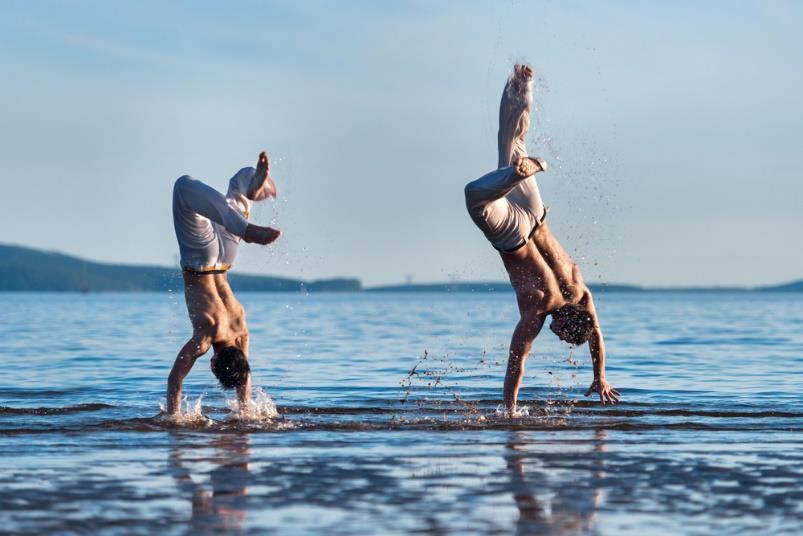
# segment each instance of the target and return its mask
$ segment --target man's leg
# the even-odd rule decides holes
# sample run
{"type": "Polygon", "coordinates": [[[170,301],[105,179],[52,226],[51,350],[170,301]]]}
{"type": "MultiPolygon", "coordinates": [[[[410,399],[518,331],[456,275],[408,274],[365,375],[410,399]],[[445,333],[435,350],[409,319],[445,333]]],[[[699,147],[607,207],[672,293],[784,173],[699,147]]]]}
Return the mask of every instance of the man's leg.
{"type": "Polygon", "coordinates": [[[228,204],[225,197],[221,193],[202,182],[185,175],[179,178],[174,184],[174,212],[178,209],[184,217],[190,217],[194,214],[200,215],[220,225],[233,234],[240,237],[245,235],[248,225],[247,219],[228,204]]]}
{"type": "Polygon", "coordinates": [[[505,87],[500,104],[500,120],[498,146],[500,163],[506,162],[517,165],[520,174],[528,177],[520,182],[506,196],[510,203],[520,207],[532,215],[534,223],[542,220],[544,213],[544,207],[534,175],[537,171],[546,171],[546,163],[541,159],[532,159],[528,157],[525,140],[530,123],[530,114],[532,102],[533,77],[534,73],[531,67],[517,63],[505,87]]]}
{"type": "Polygon", "coordinates": [[[500,168],[510,165],[527,156],[524,140],[530,125],[530,110],[532,102],[533,71],[531,67],[517,63],[504,88],[500,103],[498,141],[498,167],[500,168]]]}
{"type": "Polygon", "coordinates": [[[199,224],[196,217],[198,215],[218,224],[234,235],[241,238],[246,242],[267,245],[279,238],[281,232],[273,228],[249,224],[246,218],[228,204],[225,197],[214,189],[199,181],[185,175],[179,178],[174,185],[173,202],[173,211],[179,242],[192,240],[195,235],[204,235],[207,230],[198,228],[199,224]],[[182,236],[186,231],[189,236],[182,236]]]}
{"type": "Polygon", "coordinates": [[[467,184],[464,190],[467,210],[474,221],[487,235],[492,234],[507,217],[513,192],[517,194],[513,199],[517,201],[522,195],[526,195],[526,200],[531,197],[528,193],[533,189],[528,185],[521,194],[518,190],[523,181],[531,181],[536,191],[538,187],[534,184],[533,173],[546,169],[546,165],[541,159],[522,159],[522,166],[508,166],[492,171],[481,177],[467,184]]]}
{"type": "Polygon", "coordinates": [[[537,205],[542,206],[533,174],[546,169],[546,164],[542,159],[528,159],[524,141],[529,125],[532,94],[532,69],[525,65],[516,65],[505,86],[500,104],[498,140],[499,168],[468,184],[465,188],[466,205],[471,218],[494,244],[494,236],[508,219],[511,203],[524,206],[537,205]]]}

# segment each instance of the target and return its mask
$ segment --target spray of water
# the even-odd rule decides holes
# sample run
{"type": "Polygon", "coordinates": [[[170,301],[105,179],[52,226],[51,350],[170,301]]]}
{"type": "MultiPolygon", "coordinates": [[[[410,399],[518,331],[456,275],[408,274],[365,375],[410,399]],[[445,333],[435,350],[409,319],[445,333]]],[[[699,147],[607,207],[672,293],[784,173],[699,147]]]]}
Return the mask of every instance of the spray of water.
{"type": "Polygon", "coordinates": [[[194,402],[190,401],[189,397],[185,395],[179,405],[179,409],[177,413],[172,415],[167,414],[166,409],[166,403],[163,399],[159,403],[161,413],[160,418],[169,423],[182,426],[208,426],[214,423],[202,413],[202,403],[203,395],[199,396],[194,402]]]}
{"type": "Polygon", "coordinates": [[[248,422],[272,420],[280,416],[280,415],[274,402],[266,392],[261,388],[256,388],[251,403],[245,407],[241,407],[239,400],[235,397],[230,399],[226,398],[226,403],[231,412],[227,419],[231,421],[248,422]]]}
{"type": "Polygon", "coordinates": [[[508,419],[513,418],[530,418],[530,406],[518,406],[514,411],[510,411],[504,404],[501,404],[496,407],[495,416],[498,418],[508,419]]]}

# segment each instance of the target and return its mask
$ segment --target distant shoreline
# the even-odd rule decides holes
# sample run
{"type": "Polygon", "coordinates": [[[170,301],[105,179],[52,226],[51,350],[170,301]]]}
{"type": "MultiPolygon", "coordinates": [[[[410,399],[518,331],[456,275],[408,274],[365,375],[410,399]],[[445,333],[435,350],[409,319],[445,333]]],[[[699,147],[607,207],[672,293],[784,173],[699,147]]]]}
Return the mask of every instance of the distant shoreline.
{"type": "MultiPolygon", "coordinates": [[[[0,244],[0,292],[154,292],[182,289],[182,279],[179,268],[99,263],[56,252],[49,252],[21,246],[0,244]]],[[[481,282],[417,283],[364,287],[358,278],[340,278],[311,280],[233,273],[229,277],[233,290],[243,292],[288,292],[413,293],[457,293],[512,292],[509,282],[481,282]]],[[[785,284],[757,286],[709,286],[653,287],[625,284],[590,284],[591,291],[598,292],[724,293],[743,292],[803,292],[803,279],[785,284]]]]}
{"type": "MultiPolygon", "coordinates": [[[[775,292],[803,292],[803,281],[780,285],[747,287],[749,286],[726,286],[718,287],[710,286],[656,287],[622,284],[591,283],[587,286],[594,292],[637,293],[643,292],[666,293],[677,293],[700,292],[710,293],[775,292]]],[[[499,292],[512,292],[512,288],[508,282],[459,282],[455,283],[429,283],[402,285],[389,285],[365,288],[363,292],[374,293],[386,292],[409,293],[444,293],[499,292]]]]}

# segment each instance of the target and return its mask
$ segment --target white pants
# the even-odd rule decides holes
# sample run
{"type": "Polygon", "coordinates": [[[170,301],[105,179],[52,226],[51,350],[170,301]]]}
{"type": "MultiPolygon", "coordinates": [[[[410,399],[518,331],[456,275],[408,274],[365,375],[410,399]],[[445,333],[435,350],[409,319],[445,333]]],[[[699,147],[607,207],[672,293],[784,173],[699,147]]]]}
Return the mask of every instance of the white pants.
{"type": "Polygon", "coordinates": [[[528,84],[525,94],[515,94],[509,78],[500,102],[500,121],[498,137],[499,168],[471,182],[465,188],[465,197],[467,209],[472,219],[495,248],[501,251],[512,251],[524,245],[534,230],[545,219],[546,213],[534,175],[524,178],[517,174],[513,165],[519,158],[527,156],[524,138],[528,129],[532,90],[532,83],[528,84]]]}
{"type": "Polygon", "coordinates": [[[244,168],[230,180],[228,194],[224,197],[221,193],[200,181],[186,175],[176,180],[173,191],[173,216],[175,230],[181,256],[181,269],[199,272],[222,271],[228,270],[234,261],[240,240],[246,231],[251,203],[244,195],[255,168],[244,168]]]}

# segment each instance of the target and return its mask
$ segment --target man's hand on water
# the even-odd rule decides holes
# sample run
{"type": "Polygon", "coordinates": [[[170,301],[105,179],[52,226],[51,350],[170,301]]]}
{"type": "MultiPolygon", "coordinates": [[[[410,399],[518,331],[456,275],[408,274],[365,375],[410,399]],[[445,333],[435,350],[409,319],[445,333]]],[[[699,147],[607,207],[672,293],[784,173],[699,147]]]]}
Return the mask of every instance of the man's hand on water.
{"type": "Polygon", "coordinates": [[[594,393],[599,393],[600,400],[603,405],[607,403],[612,404],[618,403],[621,396],[619,392],[610,386],[605,379],[595,379],[585,394],[586,398],[594,393]]]}
{"type": "Polygon", "coordinates": [[[246,232],[242,237],[245,242],[250,243],[255,243],[265,245],[272,243],[280,237],[282,231],[269,227],[265,227],[249,224],[247,227],[246,232]]]}

